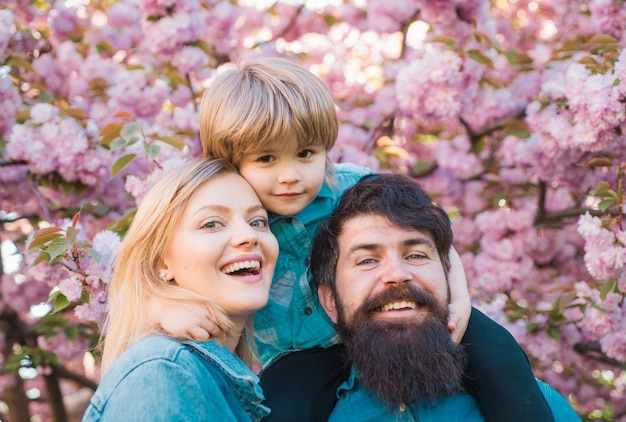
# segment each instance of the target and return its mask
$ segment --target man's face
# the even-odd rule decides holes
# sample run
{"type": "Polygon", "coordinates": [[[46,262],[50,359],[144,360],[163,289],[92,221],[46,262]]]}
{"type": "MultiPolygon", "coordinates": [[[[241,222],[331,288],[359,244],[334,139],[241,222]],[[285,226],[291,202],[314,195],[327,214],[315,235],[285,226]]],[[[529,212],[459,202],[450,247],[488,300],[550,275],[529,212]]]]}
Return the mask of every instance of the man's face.
{"type": "Polygon", "coordinates": [[[448,290],[445,272],[431,235],[418,230],[397,228],[384,216],[362,215],[346,221],[338,240],[339,253],[335,276],[336,291],[332,292],[328,286],[319,286],[319,298],[324,308],[335,323],[345,344],[348,358],[359,371],[360,385],[371,393],[393,410],[402,404],[425,400],[436,400],[459,390],[463,373],[464,355],[462,347],[452,341],[447,325],[448,313],[448,290]]]}
{"type": "MultiPolygon", "coordinates": [[[[388,289],[399,288],[399,292],[409,285],[415,290],[423,290],[433,296],[442,308],[447,309],[448,297],[448,290],[445,272],[431,235],[422,231],[400,228],[392,224],[386,217],[373,215],[363,215],[347,220],[338,239],[339,253],[336,274],[336,297],[328,298],[334,301],[338,299],[345,321],[349,323],[359,307],[371,299],[375,308],[370,313],[371,318],[382,321],[405,323],[422,321],[432,311],[409,294],[401,295],[386,293],[388,289]]],[[[337,307],[333,304],[325,308],[335,323],[338,318],[337,307]]]]}

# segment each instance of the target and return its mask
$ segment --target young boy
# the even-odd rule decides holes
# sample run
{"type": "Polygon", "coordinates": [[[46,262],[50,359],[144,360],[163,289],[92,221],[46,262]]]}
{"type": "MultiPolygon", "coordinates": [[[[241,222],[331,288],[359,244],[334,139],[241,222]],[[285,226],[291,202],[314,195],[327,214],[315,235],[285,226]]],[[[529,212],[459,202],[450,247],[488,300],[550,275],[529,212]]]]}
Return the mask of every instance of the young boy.
{"type": "MultiPolygon", "coordinates": [[[[337,139],[338,125],[334,102],[323,82],[307,70],[286,59],[266,58],[250,61],[239,68],[222,71],[208,87],[202,100],[200,116],[200,132],[204,155],[225,158],[232,162],[251,185],[270,214],[270,228],[278,239],[280,249],[268,305],[255,314],[254,333],[260,359],[265,368],[261,374],[261,381],[271,414],[266,420],[325,421],[335,403],[335,389],[348,377],[336,328],[321,306],[308,274],[309,254],[313,237],[320,223],[334,208],[343,192],[371,170],[348,164],[332,164],[327,155],[337,139]]],[[[450,274],[451,302],[453,337],[458,341],[461,337],[468,355],[466,387],[477,398],[486,420],[553,420],[552,414],[538,388],[525,353],[506,330],[471,307],[464,273],[458,252],[451,253],[452,270],[450,274]]],[[[169,320],[166,329],[197,333],[199,327],[177,327],[169,320]]]]}

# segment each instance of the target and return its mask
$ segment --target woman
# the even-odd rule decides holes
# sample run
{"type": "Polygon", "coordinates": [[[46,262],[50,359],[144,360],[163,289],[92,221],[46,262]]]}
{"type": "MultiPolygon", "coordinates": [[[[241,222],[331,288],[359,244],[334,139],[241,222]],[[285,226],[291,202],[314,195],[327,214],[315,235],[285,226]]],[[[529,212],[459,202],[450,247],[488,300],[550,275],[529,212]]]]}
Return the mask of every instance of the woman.
{"type": "Polygon", "coordinates": [[[193,162],[165,175],[150,191],[142,202],[117,254],[109,295],[109,310],[104,333],[103,370],[105,374],[86,411],[82,421],[159,420],[230,421],[259,420],[270,411],[261,404],[263,397],[254,372],[248,367],[252,362],[252,354],[246,340],[246,328],[250,316],[266,304],[278,250],[277,243],[268,226],[267,215],[254,191],[227,161],[219,159],[204,159],[193,162]],[[162,334],[157,326],[149,322],[148,301],[150,297],[185,305],[201,303],[209,310],[225,333],[224,337],[205,342],[175,340],[162,334]]]}

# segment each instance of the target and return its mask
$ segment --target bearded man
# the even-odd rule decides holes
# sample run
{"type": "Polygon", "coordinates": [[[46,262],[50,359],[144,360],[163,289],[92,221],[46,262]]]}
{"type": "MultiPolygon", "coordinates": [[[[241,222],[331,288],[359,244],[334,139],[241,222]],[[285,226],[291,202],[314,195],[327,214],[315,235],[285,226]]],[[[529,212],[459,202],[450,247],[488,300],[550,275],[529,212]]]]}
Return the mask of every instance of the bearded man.
{"type": "MultiPolygon", "coordinates": [[[[465,356],[462,346],[451,339],[448,324],[448,304],[450,296],[447,277],[450,266],[448,256],[453,237],[448,215],[408,175],[367,175],[356,185],[345,193],[335,211],[320,229],[313,245],[311,267],[321,303],[329,316],[337,325],[346,349],[347,359],[352,365],[350,377],[337,391],[339,399],[329,421],[448,421],[453,420],[484,421],[474,397],[461,390],[465,356]]],[[[561,395],[546,384],[537,381],[557,421],[580,421],[578,415],[561,395]]]]}

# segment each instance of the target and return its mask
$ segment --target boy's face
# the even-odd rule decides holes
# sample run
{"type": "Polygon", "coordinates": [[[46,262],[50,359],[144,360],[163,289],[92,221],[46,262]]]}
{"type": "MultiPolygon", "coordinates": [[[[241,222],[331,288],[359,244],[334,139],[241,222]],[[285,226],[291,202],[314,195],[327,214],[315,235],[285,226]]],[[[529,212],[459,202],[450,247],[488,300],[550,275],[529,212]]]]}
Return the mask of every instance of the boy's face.
{"type": "Polygon", "coordinates": [[[239,170],[241,174],[253,187],[266,210],[281,215],[295,215],[301,211],[314,200],[319,193],[324,181],[326,170],[326,149],[320,145],[310,145],[300,149],[294,141],[280,148],[264,150],[244,155],[239,164],[239,170]]]}

